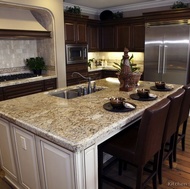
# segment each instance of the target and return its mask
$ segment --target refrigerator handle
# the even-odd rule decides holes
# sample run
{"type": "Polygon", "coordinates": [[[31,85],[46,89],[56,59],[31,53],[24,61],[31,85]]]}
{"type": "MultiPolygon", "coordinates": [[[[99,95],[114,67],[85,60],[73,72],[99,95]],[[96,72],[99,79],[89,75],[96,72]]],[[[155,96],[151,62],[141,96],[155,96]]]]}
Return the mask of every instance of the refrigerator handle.
{"type": "Polygon", "coordinates": [[[159,45],[158,59],[158,65],[157,72],[160,73],[161,59],[161,55],[162,45],[159,45]]]}
{"type": "Polygon", "coordinates": [[[166,63],[166,51],[167,45],[164,45],[163,49],[164,47],[163,52],[163,68],[162,73],[164,74],[166,70],[165,71],[166,63]]]}

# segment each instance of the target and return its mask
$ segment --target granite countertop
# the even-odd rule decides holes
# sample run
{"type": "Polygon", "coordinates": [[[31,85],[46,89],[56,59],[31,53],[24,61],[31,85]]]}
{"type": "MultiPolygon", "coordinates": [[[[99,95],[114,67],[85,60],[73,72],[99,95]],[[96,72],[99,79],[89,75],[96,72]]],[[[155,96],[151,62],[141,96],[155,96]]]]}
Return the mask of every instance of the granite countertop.
{"type": "Polygon", "coordinates": [[[105,70],[117,71],[117,69],[112,66],[107,66],[105,67],[99,66],[90,68],[88,66],[88,72],[98,71],[105,70]]]}
{"type": "Polygon", "coordinates": [[[44,76],[40,76],[28,78],[15,80],[6,81],[0,82],[0,87],[4,87],[8,86],[21,84],[26,83],[37,81],[50,79],[57,78],[57,76],[55,75],[50,76],[52,75],[42,75],[44,76]]]}
{"type": "MultiPolygon", "coordinates": [[[[138,101],[130,99],[129,95],[136,92],[135,91],[127,92],[119,91],[119,83],[117,78],[108,78],[96,81],[97,85],[106,87],[105,89],[92,94],[72,99],[65,99],[49,95],[49,92],[39,93],[0,102],[0,117],[1,117],[33,133],[74,152],[82,150],[101,140],[114,131],[122,129],[123,126],[142,115],[144,109],[148,107],[167,96],[171,92],[164,92],[152,91],[150,92],[159,96],[155,101],[138,101]],[[106,111],[102,105],[108,102],[108,97],[112,96],[117,97],[124,97],[128,101],[138,105],[134,111],[118,113],[106,111]]],[[[149,88],[155,83],[149,82],[140,82],[140,88],[149,88]]],[[[173,92],[182,86],[177,85],[173,85],[174,89],[173,92]]],[[[58,91],[62,89],[52,90],[54,91],[58,91]]]]}

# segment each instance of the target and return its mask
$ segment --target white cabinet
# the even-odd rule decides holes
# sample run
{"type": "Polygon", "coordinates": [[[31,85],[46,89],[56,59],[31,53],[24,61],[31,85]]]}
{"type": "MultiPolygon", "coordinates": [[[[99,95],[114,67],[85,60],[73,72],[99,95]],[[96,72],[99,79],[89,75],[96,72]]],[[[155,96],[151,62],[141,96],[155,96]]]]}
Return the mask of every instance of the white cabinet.
{"type": "Polygon", "coordinates": [[[41,170],[42,170],[41,175],[43,178],[43,188],[48,189],[75,189],[74,178],[73,157],[73,153],[49,142],[40,138],[38,138],[38,144],[41,166],[40,164],[41,170]]]}
{"type": "Polygon", "coordinates": [[[14,155],[13,150],[11,137],[10,132],[10,127],[9,122],[5,121],[2,119],[0,119],[0,159],[1,167],[5,172],[5,176],[6,174],[7,179],[12,180],[12,182],[17,181],[19,181],[18,180],[15,163],[14,155]]]}
{"type": "Polygon", "coordinates": [[[97,145],[93,145],[85,150],[78,151],[76,152],[72,152],[55,144],[35,135],[30,132],[23,129],[16,125],[4,120],[0,118],[0,166],[5,172],[6,178],[18,189],[98,189],[98,184],[97,157],[97,145]]]}
{"type": "Polygon", "coordinates": [[[85,150],[85,177],[86,189],[97,189],[98,187],[98,179],[97,174],[98,176],[98,169],[97,171],[98,166],[97,157],[97,147],[98,146],[94,145],[90,147],[85,150]]]}
{"type": "Polygon", "coordinates": [[[16,146],[16,151],[18,162],[18,167],[20,178],[20,184],[24,187],[22,188],[31,189],[41,189],[40,184],[39,174],[38,167],[36,151],[35,139],[33,134],[26,132],[26,131],[19,128],[12,124],[11,125],[13,129],[15,146],[16,146]]]}

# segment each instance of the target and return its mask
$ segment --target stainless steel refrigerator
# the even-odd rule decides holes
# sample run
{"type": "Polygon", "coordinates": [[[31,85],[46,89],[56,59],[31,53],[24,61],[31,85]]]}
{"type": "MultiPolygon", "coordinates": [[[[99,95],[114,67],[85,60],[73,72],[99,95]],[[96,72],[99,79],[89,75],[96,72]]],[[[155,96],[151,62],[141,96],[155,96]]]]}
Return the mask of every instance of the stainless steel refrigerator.
{"type": "Polygon", "coordinates": [[[189,45],[190,39],[190,29],[189,25],[185,24],[172,24],[174,25],[146,26],[145,33],[145,46],[144,69],[144,80],[153,81],[165,81],[166,83],[185,84],[189,83],[189,63],[190,43],[189,45]]]}

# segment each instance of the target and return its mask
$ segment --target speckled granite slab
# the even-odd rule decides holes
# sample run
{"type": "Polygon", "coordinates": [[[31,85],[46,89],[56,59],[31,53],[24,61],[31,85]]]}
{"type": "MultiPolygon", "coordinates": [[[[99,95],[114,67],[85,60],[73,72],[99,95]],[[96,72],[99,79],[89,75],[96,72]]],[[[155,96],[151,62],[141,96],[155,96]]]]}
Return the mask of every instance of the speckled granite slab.
{"type": "Polygon", "coordinates": [[[8,86],[21,84],[26,83],[37,81],[56,78],[58,77],[54,75],[50,76],[40,76],[28,78],[15,80],[6,81],[0,82],[0,87],[4,87],[8,86]]]}
{"type": "MultiPolygon", "coordinates": [[[[35,134],[51,141],[74,152],[82,150],[99,141],[103,140],[108,135],[117,130],[121,130],[122,127],[133,120],[141,116],[145,108],[150,106],[164,98],[182,86],[173,84],[174,88],[172,91],[159,92],[161,91],[151,91],[151,93],[155,94],[159,97],[153,101],[142,101],[132,100],[129,95],[137,91],[125,92],[119,91],[119,84],[117,78],[106,78],[108,79],[96,80],[97,86],[103,86],[108,88],[98,92],[84,96],[71,99],[65,99],[49,95],[49,92],[36,94],[0,102],[0,117],[1,117],[35,134]],[[136,104],[136,109],[129,112],[112,112],[106,111],[102,105],[108,102],[108,97],[112,96],[117,97],[124,97],[130,102],[136,104]]],[[[149,82],[140,82],[139,88],[149,88],[155,83],[149,82]]],[[[53,90],[58,91],[63,89],[53,90]]]]}

